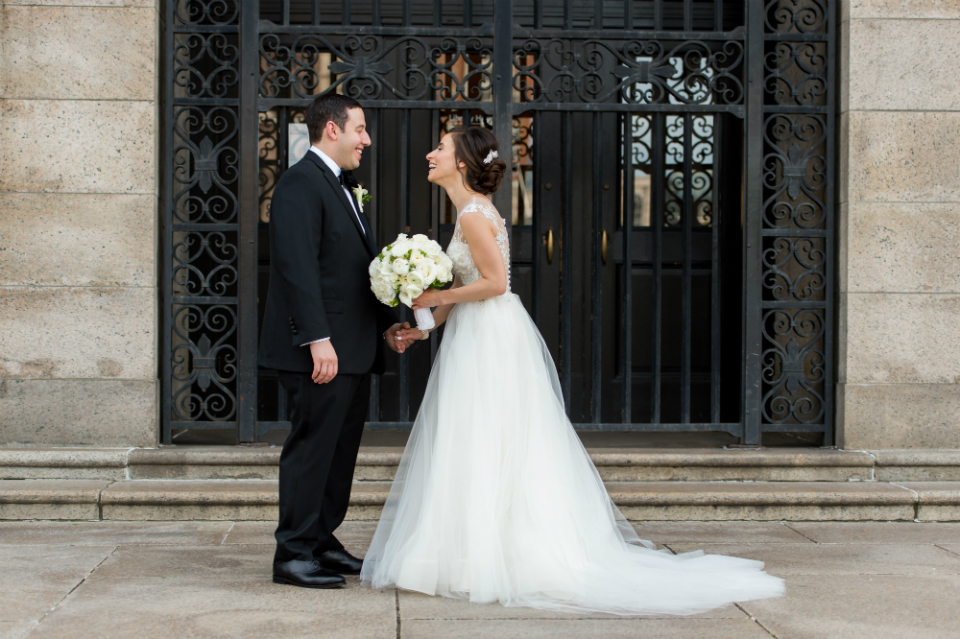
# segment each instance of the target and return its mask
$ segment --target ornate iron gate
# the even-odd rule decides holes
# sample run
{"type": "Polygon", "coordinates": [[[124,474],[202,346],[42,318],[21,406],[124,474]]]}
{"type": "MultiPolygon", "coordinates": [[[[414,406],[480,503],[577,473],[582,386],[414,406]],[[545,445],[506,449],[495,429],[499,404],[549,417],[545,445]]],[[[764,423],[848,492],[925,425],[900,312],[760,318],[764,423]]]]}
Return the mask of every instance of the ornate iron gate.
{"type": "MultiPolygon", "coordinates": [[[[166,0],[163,364],[163,441],[184,428],[235,429],[239,441],[254,441],[267,430],[287,427],[285,399],[272,372],[256,369],[257,340],[270,256],[265,238],[272,189],[283,170],[304,152],[302,112],[318,93],[338,90],[362,101],[375,146],[357,173],[375,197],[369,214],[382,246],[399,231],[426,232],[446,244],[455,215],[445,197],[416,173],[445,128],[465,121],[490,127],[513,156],[513,179],[494,196],[511,229],[514,287],[540,327],[557,362],[570,416],[580,430],[726,431],[753,445],[768,431],[823,433],[823,444],[832,445],[832,330],[835,31],[835,0],[613,0],[602,2],[563,0],[393,0],[166,0]]],[[[375,380],[368,428],[407,428],[419,404],[438,338],[391,361],[388,373],[375,380]]]]}

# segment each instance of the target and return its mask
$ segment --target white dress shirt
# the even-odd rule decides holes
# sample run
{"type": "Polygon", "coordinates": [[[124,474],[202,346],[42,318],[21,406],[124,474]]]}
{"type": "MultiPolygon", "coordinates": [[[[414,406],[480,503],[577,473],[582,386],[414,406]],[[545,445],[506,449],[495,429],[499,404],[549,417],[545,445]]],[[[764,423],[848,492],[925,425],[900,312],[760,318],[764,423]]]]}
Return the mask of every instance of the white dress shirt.
{"type": "MultiPolygon", "coordinates": [[[[338,179],[342,170],[340,166],[332,159],[323,152],[317,147],[312,145],[309,149],[322,159],[338,179]]],[[[366,234],[366,230],[356,209],[356,205],[351,194],[345,185],[341,185],[346,194],[358,222],[366,234]]],[[[308,346],[311,344],[329,340],[331,338],[327,337],[301,344],[301,346],[308,346]]]]}
{"type": "MultiPolygon", "coordinates": [[[[310,150],[320,157],[331,170],[338,179],[342,171],[341,167],[333,160],[323,152],[317,146],[311,146],[310,150]]],[[[353,196],[345,185],[340,185],[346,194],[357,220],[366,233],[367,229],[365,228],[357,211],[353,196]]]]}

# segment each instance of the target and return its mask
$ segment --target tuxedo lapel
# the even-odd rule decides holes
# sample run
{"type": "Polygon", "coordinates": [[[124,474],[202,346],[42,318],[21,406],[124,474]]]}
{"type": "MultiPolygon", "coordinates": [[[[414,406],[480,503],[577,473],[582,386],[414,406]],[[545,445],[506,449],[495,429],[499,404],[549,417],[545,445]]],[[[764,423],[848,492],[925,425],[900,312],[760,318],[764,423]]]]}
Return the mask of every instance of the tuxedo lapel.
{"type": "Polygon", "coordinates": [[[359,214],[362,220],[364,226],[368,231],[365,236],[367,243],[372,255],[376,255],[380,252],[375,243],[373,236],[373,230],[368,218],[363,212],[358,209],[359,214]]]}
{"type": "Polygon", "coordinates": [[[369,240],[366,233],[352,207],[349,199],[338,179],[320,157],[311,151],[306,154],[318,166],[338,197],[351,221],[364,240],[368,250],[373,254],[376,253],[371,250],[369,240]]]}
{"type": "Polygon", "coordinates": [[[347,184],[358,215],[366,232],[365,237],[372,255],[377,255],[379,250],[375,243],[373,235],[373,230],[368,217],[364,214],[362,205],[356,196],[356,192],[353,190],[355,186],[359,186],[359,183],[353,178],[351,172],[346,173],[347,184]]]}

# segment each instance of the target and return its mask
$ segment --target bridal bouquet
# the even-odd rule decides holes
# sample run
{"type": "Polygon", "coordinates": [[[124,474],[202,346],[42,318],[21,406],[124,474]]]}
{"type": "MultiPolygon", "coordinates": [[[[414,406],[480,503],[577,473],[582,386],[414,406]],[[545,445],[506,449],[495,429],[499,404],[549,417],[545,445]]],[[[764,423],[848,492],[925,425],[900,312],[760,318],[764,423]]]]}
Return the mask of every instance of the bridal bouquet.
{"type": "MultiPolygon", "coordinates": [[[[409,307],[428,288],[441,288],[453,279],[451,260],[443,251],[438,243],[421,234],[414,235],[408,238],[406,234],[401,233],[392,244],[385,247],[382,251],[370,264],[371,289],[379,301],[394,308],[400,302],[409,307]]],[[[415,313],[418,328],[427,330],[433,328],[435,324],[430,309],[417,309],[415,313]]]]}

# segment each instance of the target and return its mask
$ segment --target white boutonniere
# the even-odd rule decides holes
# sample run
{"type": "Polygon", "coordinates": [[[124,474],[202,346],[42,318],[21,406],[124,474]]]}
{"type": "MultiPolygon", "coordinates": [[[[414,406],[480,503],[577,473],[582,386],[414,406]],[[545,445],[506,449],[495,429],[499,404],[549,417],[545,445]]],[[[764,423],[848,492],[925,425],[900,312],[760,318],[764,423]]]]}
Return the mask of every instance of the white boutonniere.
{"type": "Polygon", "coordinates": [[[363,212],[364,204],[370,201],[372,197],[369,193],[362,185],[358,185],[352,189],[359,206],[361,214],[363,212]]]}

